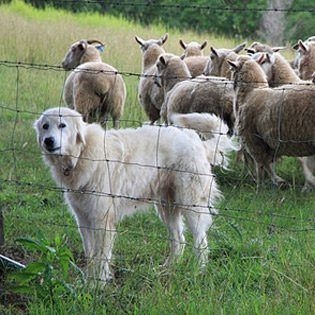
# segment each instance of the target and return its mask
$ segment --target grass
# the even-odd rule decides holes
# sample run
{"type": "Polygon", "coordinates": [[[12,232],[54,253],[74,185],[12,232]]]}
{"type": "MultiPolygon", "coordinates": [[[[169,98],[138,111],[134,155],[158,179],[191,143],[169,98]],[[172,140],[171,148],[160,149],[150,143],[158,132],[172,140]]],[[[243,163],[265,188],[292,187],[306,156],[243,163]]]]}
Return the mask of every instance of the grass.
{"type": "MultiPolygon", "coordinates": [[[[283,190],[276,189],[266,182],[258,193],[251,179],[240,165],[233,162],[229,171],[214,170],[225,198],[219,205],[220,215],[215,218],[215,227],[209,231],[209,240],[211,247],[210,262],[204,275],[197,273],[190,237],[183,259],[168,272],[159,266],[169,251],[166,230],[153,211],[126,219],[119,226],[119,234],[114,251],[114,266],[116,281],[100,292],[82,285],[74,275],[73,282],[76,288],[76,296],[66,295],[59,297],[57,292],[42,300],[30,286],[30,295],[14,294],[10,291],[10,280],[2,276],[0,288],[0,314],[27,314],[171,314],[310,314],[315,307],[314,192],[302,193],[303,177],[300,167],[294,158],[284,158],[278,166],[279,174],[292,183],[291,189],[283,190]]],[[[67,74],[60,67],[60,63],[70,43],[82,38],[96,38],[104,41],[107,46],[102,59],[122,71],[126,82],[128,97],[124,114],[125,126],[135,125],[147,120],[137,100],[138,75],[141,65],[140,49],[134,40],[135,35],[145,38],[158,38],[166,32],[170,35],[165,47],[169,51],[180,54],[179,39],[202,41],[206,39],[215,47],[233,47],[240,42],[212,35],[167,30],[162,26],[145,28],[127,21],[106,16],[81,14],[77,15],[50,9],[39,11],[14,0],[10,5],[1,5],[0,16],[0,105],[0,208],[3,212],[5,231],[5,245],[1,247],[1,252],[26,264],[36,260],[39,256],[18,245],[15,240],[22,237],[37,239],[44,238],[52,243],[59,236],[65,237],[66,243],[73,253],[79,266],[83,264],[82,246],[75,223],[63,201],[62,193],[57,189],[41,159],[36,143],[32,123],[44,109],[62,104],[62,87],[67,74]]]]}

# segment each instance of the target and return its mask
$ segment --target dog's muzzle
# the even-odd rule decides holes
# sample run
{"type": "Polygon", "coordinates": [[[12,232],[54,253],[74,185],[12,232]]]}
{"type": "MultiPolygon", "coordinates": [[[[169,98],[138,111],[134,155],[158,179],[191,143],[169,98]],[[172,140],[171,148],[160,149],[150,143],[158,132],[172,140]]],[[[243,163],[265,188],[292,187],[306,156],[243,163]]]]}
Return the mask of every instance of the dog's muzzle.
{"type": "Polygon", "coordinates": [[[48,137],[46,138],[45,138],[43,142],[44,144],[45,149],[49,152],[54,152],[60,149],[60,146],[56,147],[55,146],[55,141],[53,137],[48,137]]]}

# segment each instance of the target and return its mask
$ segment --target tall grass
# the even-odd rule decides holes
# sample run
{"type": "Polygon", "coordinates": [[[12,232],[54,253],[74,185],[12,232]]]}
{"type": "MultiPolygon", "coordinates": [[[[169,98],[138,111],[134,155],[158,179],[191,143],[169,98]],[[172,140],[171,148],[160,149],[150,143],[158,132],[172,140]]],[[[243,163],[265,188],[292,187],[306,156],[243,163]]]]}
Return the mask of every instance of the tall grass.
{"type": "MultiPolygon", "coordinates": [[[[300,193],[303,180],[300,167],[294,158],[283,158],[277,167],[280,174],[292,183],[291,189],[281,191],[267,184],[257,193],[252,180],[239,164],[232,163],[230,171],[215,170],[218,181],[225,197],[219,206],[221,214],[215,218],[215,227],[208,233],[211,247],[210,261],[205,274],[200,275],[196,270],[190,237],[183,259],[170,270],[166,271],[159,267],[168,251],[168,244],[166,230],[154,213],[140,214],[125,220],[119,227],[120,233],[115,246],[114,268],[117,280],[100,292],[77,284],[76,296],[53,297],[44,300],[36,296],[8,295],[9,281],[1,282],[2,291],[0,313],[9,314],[23,313],[26,308],[29,314],[265,314],[311,314],[315,306],[314,193],[300,193]]],[[[62,105],[61,97],[64,81],[67,75],[60,67],[60,62],[71,43],[82,38],[96,38],[104,41],[107,46],[102,58],[122,72],[127,85],[128,96],[124,115],[125,125],[137,125],[147,119],[138,103],[137,94],[138,75],[141,67],[141,53],[133,37],[157,38],[169,31],[169,39],[165,46],[167,51],[181,54],[178,39],[202,41],[206,39],[215,47],[233,47],[240,42],[207,34],[197,34],[164,29],[163,25],[145,28],[122,19],[94,14],[82,14],[76,15],[51,9],[42,11],[36,10],[19,1],[14,1],[9,5],[0,5],[0,110],[0,206],[4,216],[5,230],[5,244],[0,251],[26,264],[37,259],[36,255],[24,250],[15,243],[15,239],[23,237],[52,240],[61,235],[66,235],[67,245],[73,252],[78,265],[82,266],[82,247],[75,223],[63,201],[62,193],[55,187],[48,170],[43,165],[36,143],[32,123],[45,108],[62,105]]]]}

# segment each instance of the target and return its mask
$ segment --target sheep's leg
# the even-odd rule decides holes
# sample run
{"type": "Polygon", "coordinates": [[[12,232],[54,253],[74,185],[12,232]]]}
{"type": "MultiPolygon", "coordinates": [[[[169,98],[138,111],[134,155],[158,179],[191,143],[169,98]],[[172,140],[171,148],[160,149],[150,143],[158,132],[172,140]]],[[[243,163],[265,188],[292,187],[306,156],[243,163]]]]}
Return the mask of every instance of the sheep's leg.
{"type": "Polygon", "coordinates": [[[302,167],[305,179],[305,181],[302,191],[306,191],[310,189],[315,187],[315,177],[313,174],[315,163],[315,155],[311,156],[303,157],[298,158],[300,162],[302,167]]]}
{"type": "Polygon", "coordinates": [[[288,186],[288,183],[281,177],[276,174],[275,167],[275,162],[270,162],[265,168],[268,173],[269,174],[271,178],[273,183],[277,186],[284,188],[288,186]]]}

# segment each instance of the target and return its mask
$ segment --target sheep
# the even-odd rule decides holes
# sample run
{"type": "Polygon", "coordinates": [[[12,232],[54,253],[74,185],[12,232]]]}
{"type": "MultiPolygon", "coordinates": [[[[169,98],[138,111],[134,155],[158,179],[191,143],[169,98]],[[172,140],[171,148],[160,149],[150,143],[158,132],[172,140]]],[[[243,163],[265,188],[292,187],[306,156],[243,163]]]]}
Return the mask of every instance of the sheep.
{"type": "MultiPolygon", "coordinates": [[[[259,63],[266,74],[268,82],[270,87],[274,87],[281,86],[287,84],[309,85],[313,83],[313,82],[300,79],[287,60],[279,53],[275,53],[271,54],[267,53],[255,53],[252,57],[259,63]]],[[[315,179],[313,175],[315,168],[315,156],[308,156],[304,157],[300,157],[298,158],[302,166],[303,171],[305,179],[305,182],[302,191],[306,191],[315,186],[315,179]]]]}
{"type": "Polygon", "coordinates": [[[280,86],[286,84],[311,84],[311,81],[305,81],[301,80],[289,63],[280,53],[256,53],[251,56],[259,63],[266,74],[268,82],[270,87],[275,87],[280,86]]]}
{"type": "Polygon", "coordinates": [[[267,52],[271,53],[280,51],[281,50],[286,49],[286,47],[282,46],[277,46],[273,47],[268,45],[269,44],[263,44],[259,42],[253,42],[249,47],[244,50],[247,51],[248,54],[253,54],[259,52],[267,52]]]}
{"type": "Polygon", "coordinates": [[[201,44],[195,41],[193,41],[187,44],[182,40],[180,38],[179,42],[181,46],[184,49],[184,53],[181,57],[187,65],[192,77],[197,77],[197,76],[202,74],[208,62],[209,58],[203,54],[203,50],[206,46],[207,45],[207,41],[205,41],[201,44]]]}
{"type": "Polygon", "coordinates": [[[180,46],[184,49],[184,53],[182,57],[185,58],[199,56],[203,56],[203,50],[207,45],[207,41],[205,41],[201,44],[195,41],[193,41],[187,44],[181,39],[179,40],[180,46]]]}
{"type": "Polygon", "coordinates": [[[238,117],[237,132],[246,150],[254,160],[256,165],[256,173],[257,187],[259,187],[262,173],[261,170],[266,170],[269,174],[274,184],[278,186],[286,186],[287,184],[284,179],[277,175],[275,169],[275,162],[279,156],[309,156],[315,154],[315,128],[313,122],[315,118],[315,90],[310,86],[297,87],[290,85],[286,85],[276,88],[269,87],[266,75],[263,70],[256,61],[247,56],[241,56],[235,61],[228,61],[234,72],[234,87],[235,91],[238,117]]]}
{"type": "Polygon", "coordinates": [[[299,40],[298,45],[298,52],[299,54],[297,58],[297,69],[298,67],[299,76],[301,79],[306,80],[312,79],[313,74],[315,70],[315,41],[313,40],[304,43],[302,40],[299,40]]]}
{"type": "Polygon", "coordinates": [[[215,76],[226,77],[227,79],[231,79],[231,72],[229,64],[227,63],[227,59],[231,60],[235,60],[238,56],[239,52],[245,47],[246,43],[247,42],[244,42],[231,49],[222,48],[218,49],[211,47],[210,50],[211,50],[210,57],[205,68],[204,69],[203,74],[207,76],[215,76]]]}
{"type": "Polygon", "coordinates": [[[162,103],[164,99],[164,94],[163,89],[159,88],[154,82],[154,77],[157,71],[155,64],[160,54],[166,53],[162,47],[169,37],[167,33],[159,39],[153,39],[145,40],[137,36],[134,37],[136,41],[140,46],[142,53],[142,66],[141,75],[138,88],[138,98],[140,103],[149,119],[152,124],[160,119],[160,110],[162,103]]]}
{"type": "Polygon", "coordinates": [[[81,40],[72,44],[65,56],[62,62],[62,67],[66,70],[70,70],[74,69],[70,74],[66,80],[63,95],[64,102],[71,108],[76,110],[82,114],[84,120],[88,122],[98,121],[103,123],[107,122],[109,113],[111,115],[115,129],[119,127],[119,121],[123,113],[126,96],[126,87],[123,78],[114,67],[101,61],[100,52],[92,43],[100,43],[102,48],[104,46],[99,40],[81,40]]]}
{"type": "Polygon", "coordinates": [[[233,86],[232,82],[225,79],[226,78],[200,76],[193,79],[189,79],[189,71],[186,64],[179,57],[169,54],[164,54],[159,57],[157,64],[158,72],[158,77],[165,92],[165,99],[161,108],[161,117],[166,123],[170,123],[170,116],[175,112],[179,113],[204,112],[216,114],[219,117],[228,125],[230,135],[234,127],[233,104],[233,86]]]}

